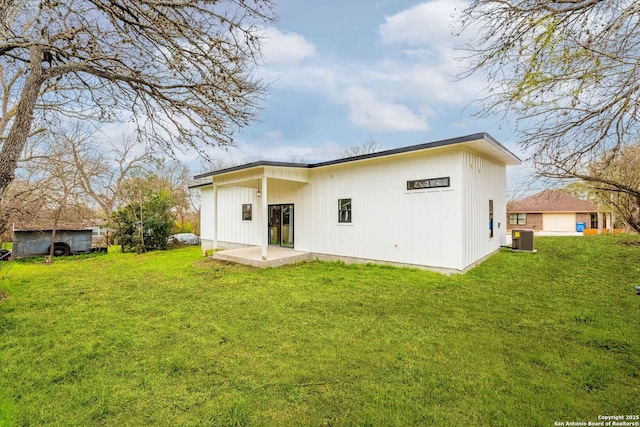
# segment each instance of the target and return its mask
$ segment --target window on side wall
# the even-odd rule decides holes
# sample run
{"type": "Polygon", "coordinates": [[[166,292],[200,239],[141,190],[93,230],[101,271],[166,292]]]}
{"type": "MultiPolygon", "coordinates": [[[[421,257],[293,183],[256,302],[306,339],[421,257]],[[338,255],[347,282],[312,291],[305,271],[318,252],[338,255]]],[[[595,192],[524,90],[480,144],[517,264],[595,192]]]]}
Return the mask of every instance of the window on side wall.
{"type": "Polygon", "coordinates": [[[349,199],[339,199],[338,202],[339,207],[338,216],[338,223],[352,223],[352,201],[349,197],[349,199]]]}
{"type": "Polygon", "coordinates": [[[489,237],[492,238],[494,237],[493,215],[493,200],[489,200],[489,237]]]}
{"type": "Polygon", "coordinates": [[[242,220],[245,221],[251,221],[252,219],[252,204],[242,204],[242,220]]]}

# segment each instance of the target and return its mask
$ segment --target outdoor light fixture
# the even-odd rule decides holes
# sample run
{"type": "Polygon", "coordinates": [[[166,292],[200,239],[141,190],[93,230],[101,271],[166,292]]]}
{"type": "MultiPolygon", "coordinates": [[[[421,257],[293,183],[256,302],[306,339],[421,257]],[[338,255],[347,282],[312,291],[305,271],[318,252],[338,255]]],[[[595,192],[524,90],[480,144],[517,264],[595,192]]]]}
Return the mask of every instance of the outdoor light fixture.
{"type": "Polygon", "coordinates": [[[261,195],[262,195],[260,190],[257,190],[256,193],[256,197],[261,197],[261,195]]]}

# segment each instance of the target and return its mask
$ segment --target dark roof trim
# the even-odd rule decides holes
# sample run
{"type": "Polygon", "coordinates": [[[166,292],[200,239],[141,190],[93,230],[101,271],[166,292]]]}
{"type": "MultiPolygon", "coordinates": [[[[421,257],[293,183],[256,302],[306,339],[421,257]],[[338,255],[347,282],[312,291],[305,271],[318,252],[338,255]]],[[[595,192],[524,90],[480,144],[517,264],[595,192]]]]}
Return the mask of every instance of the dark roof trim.
{"type": "Polygon", "coordinates": [[[213,176],[225,173],[265,166],[308,168],[312,168],[321,167],[351,162],[382,157],[422,150],[452,145],[483,139],[519,162],[522,162],[519,158],[487,133],[483,132],[465,136],[421,144],[393,149],[372,153],[351,157],[311,164],[265,161],[260,161],[206,173],[194,176],[194,180],[213,176]]]}
{"type": "MultiPolygon", "coordinates": [[[[249,169],[257,167],[269,166],[280,167],[290,167],[307,168],[312,167],[312,165],[304,163],[279,162],[271,161],[264,161],[263,160],[254,162],[223,169],[205,173],[193,176],[195,180],[200,179],[226,173],[243,170],[249,169]]],[[[192,187],[195,188],[196,186],[192,187]]]]}
{"type": "Polygon", "coordinates": [[[519,158],[487,133],[477,133],[470,135],[415,145],[382,151],[358,156],[313,164],[309,167],[318,167],[349,162],[393,155],[422,150],[446,146],[458,144],[477,140],[484,139],[492,145],[507,153],[519,161],[519,158]]]}
{"type": "Polygon", "coordinates": [[[195,189],[199,188],[213,185],[213,183],[211,182],[203,182],[205,183],[200,183],[189,185],[188,184],[188,189],[195,189]]]}

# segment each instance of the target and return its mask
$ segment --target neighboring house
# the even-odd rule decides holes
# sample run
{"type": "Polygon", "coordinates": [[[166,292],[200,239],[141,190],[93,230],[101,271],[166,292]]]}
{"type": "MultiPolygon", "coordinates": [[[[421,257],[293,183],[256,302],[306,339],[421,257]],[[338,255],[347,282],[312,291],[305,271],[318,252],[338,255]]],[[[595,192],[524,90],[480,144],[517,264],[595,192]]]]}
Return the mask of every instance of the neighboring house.
{"type": "Polygon", "coordinates": [[[508,229],[529,229],[537,231],[560,232],[578,232],[581,228],[588,229],[598,229],[607,228],[605,223],[599,225],[599,221],[606,222],[605,215],[599,214],[596,206],[591,202],[577,198],[559,190],[546,190],[521,200],[509,203],[507,207],[509,221],[508,222],[508,229]]]}
{"type": "Polygon", "coordinates": [[[346,262],[362,260],[430,268],[449,272],[463,271],[499,249],[506,241],[506,165],[519,165],[521,160],[485,132],[472,135],[320,163],[308,164],[260,161],[196,176],[201,194],[201,237],[203,250],[257,246],[262,247],[262,259],[267,260],[267,247],[273,245],[307,252],[320,259],[341,259],[346,262]]]}

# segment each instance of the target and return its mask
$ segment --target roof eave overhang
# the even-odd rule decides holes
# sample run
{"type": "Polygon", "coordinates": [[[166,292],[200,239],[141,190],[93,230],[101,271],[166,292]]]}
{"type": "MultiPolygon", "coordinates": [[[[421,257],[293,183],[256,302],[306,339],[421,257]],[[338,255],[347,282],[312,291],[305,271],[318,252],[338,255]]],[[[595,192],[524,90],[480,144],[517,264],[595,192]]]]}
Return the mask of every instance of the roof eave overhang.
{"type": "MultiPolygon", "coordinates": [[[[355,162],[360,162],[378,158],[389,157],[426,150],[430,150],[442,147],[457,146],[465,147],[472,151],[479,153],[505,165],[521,165],[521,160],[514,154],[487,133],[479,133],[471,135],[388,150],[357,156],[312,164],[264,161],[260,161],[193,176],[197,180],[211,178],[212,183],[219,178],[228,177],[239,172],[239,180],[246,180],[247,175],[258,170],[264,171],[270,168],[289,168],[306,169],[317,168],[355,162]]],[[[200,184],[192,188],[198,188],[209,184],[200,184]]]]}

